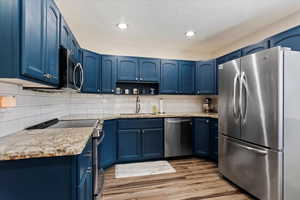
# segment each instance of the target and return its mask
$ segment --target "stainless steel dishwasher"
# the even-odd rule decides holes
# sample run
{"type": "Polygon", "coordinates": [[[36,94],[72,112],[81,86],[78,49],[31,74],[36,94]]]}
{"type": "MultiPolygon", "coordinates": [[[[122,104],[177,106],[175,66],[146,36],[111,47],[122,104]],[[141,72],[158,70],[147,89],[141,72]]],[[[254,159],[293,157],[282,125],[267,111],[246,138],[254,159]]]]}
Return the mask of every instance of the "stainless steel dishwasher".
{"type": "Polygon", "coordinates": [[[165,137],[165,157],[169,157],[184,156],[192,155],[192,119],[188,118],[165,118],[165,133],[164,131],[165,137]]]}

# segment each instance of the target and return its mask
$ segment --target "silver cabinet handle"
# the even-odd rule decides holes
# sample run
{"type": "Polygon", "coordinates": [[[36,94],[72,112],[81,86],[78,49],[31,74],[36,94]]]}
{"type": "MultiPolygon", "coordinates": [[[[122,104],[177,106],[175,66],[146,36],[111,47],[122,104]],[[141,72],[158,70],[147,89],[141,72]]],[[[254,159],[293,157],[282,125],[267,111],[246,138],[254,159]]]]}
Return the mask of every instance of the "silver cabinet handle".
{"type": "Polygon", "coordinates": [[[114,92],[114,90],[111,91],[114,92]]]}
{"type": "Polygon", "coordinates": [[[138,80],[138,78],[135,79],[138,80]]]}
{"type": "Polygon", "coordinates": [[[52,78],[51,77],[51,75],[47,73],[48,74],[44,74],[43,76],[48,79],[52,78]]]}

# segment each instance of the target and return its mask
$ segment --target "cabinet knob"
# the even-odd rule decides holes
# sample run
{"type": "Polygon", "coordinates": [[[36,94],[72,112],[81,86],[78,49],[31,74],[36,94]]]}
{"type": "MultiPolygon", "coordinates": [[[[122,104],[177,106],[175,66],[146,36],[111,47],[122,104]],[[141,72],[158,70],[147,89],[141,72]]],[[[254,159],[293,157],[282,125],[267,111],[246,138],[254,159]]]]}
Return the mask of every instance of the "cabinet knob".
{"type": "Polygon", "coordinates": [[[143,80],[143,78],[140,78],[140,80],[143,80]]]}
{"type": "Polygon", "coordinates": [[[48,79],[52,78],[51,77],[51,75],[49,74],[44,74],[43,76],[48,79]]]}
{"type": "Polygon", "coordinates": [[[135,79],[138,80],[138,78],[135,79]]]}
{"type": "Polygon", "coordinates": [[[111,91],[114,92],[114,90],[111,91]]]}
{"type": "Polygon", "coordinates": [[[206,123],[209,123],[209,120],[206,120],[206,123]]]}
{"type": "Polygon", "coordinates": [[[97,92],[100,92],[100,89],[97,89],[97,92]]]}

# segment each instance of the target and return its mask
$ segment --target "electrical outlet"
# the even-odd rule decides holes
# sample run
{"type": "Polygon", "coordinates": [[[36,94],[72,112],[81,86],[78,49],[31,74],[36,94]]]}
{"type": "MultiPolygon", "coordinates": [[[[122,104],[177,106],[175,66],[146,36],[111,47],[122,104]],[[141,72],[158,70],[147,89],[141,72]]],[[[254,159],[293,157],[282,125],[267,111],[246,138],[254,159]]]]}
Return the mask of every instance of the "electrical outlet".
{"type": "Polygon", "coordinates": [[[5,108],[16,107],[16,97],[14,96],[0,96],[0,108],[5,108]]]}

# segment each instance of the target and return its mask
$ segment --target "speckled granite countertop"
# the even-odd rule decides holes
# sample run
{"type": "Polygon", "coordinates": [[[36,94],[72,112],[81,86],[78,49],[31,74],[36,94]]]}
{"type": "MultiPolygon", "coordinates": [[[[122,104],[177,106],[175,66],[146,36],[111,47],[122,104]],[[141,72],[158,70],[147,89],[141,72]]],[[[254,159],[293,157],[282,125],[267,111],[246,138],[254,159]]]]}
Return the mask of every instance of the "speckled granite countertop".
{"type": "Polygon", "coordinates": [[[139,118],[165,118],[188,117],[205,117],[218,119],[218,113],[167,113],[165,114],[119,114],[111,114],[91,115],[71,115],[62,117],[60,120],[70,120],[89,119],[98,119],[101,121],[116,119],[120,119],[139,118]]]}
{"type": "MultiPolygon", "coordinates": [[[[93,131],[93,128],[55,128],[51,129],[25,130],[0,138],[0,161],[11,160],[48,157],[77,155],[82,152],[93,131]]],[[[167,114],[159,114],[155,115],[149,114],[112,114],[90,115],[72,115],[63,117],[59,119],[61,120],[99,119],[102,123],[106,120],[117,119],[140,118],[161,118],[184,117],[201,117],[218,118],[218,113],[169,113],[167,114]]]]}

